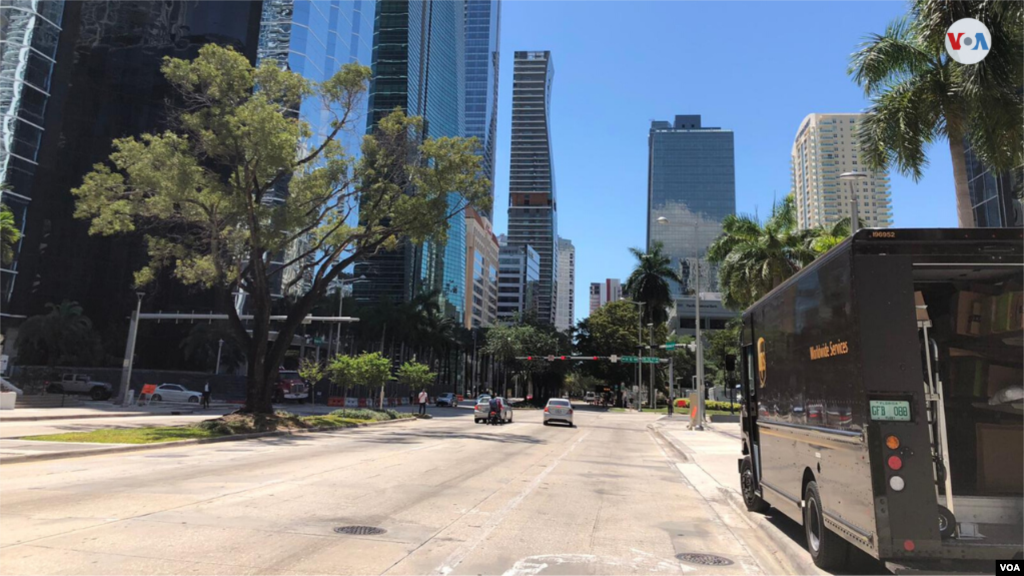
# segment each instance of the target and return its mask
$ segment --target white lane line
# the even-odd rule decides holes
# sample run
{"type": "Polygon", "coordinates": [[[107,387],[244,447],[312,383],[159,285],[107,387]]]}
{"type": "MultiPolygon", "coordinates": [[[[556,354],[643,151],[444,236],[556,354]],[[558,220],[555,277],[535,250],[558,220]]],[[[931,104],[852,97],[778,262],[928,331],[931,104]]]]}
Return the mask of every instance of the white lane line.
{"type": "MultiPolygon", "coordinates": [[[[471,552],[475,550],[504,519],[513,510],[541,484],[548,475],[552,472],[562,459],[572,452],[578,444],[590,434],[591,430],[587,430],[582,435],[557,457],[521,491],[507,502],[501,509],[490,515],[489,519],[482,525],[481,529],[474,532],[475,537],[464,546],[452,552],[442,565],[435,570],[435,574],[445,576],[452,572],[471,552]]],[[[469,513],[477,513],[486,500],[472,509],[469,513]]]]}

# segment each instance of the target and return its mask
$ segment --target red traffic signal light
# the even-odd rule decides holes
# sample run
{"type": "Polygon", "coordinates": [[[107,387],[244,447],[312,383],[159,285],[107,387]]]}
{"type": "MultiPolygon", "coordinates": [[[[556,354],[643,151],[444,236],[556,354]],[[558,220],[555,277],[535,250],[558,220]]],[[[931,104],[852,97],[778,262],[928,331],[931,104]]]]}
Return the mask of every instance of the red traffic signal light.
{"type": "Polygon", "coordinates": [[[527,361],[532,361],[533,359],[533,357],[531,356],[527,356],[527,361]]]}
{"type": "Polygon", "coordinates": [[[560,360],[564,360],[563,361],[567,358],[564,356],[560,356],[560,360]]]}
{"type": "Polygon", "coordinates": [[[594,356],[592,359],[596,361],[600,359],[599,358],[598,356],[594,356]]]}

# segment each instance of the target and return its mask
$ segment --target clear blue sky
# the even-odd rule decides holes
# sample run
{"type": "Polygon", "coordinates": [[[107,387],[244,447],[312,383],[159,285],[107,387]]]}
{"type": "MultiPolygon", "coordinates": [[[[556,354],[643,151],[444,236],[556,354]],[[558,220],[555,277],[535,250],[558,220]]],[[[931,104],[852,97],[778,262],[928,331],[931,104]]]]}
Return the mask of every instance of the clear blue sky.
{"type": "MultiPolygon", "coordinates": [[[[782,198],[790,189],[790,150],[799,123],[808,113],[859,112],[869,103],[846,73],[849,57],[866,34],[878,32],[906,10],[905,2],[648,2],[504,0],[502,8],[499,120],[496,171],[495,231],[507,231],[508,179],[513,56],[515,50],[551,50],[555,69],[551,115],[560,236],[572,240],[576,248],[576,319],[589,314],[588,283],[609,278],[626,278],[634,263],[626,248],[645,245],[647,134],[651,119],[670,120],[677,114],[701,114],[705,124],[735,131],[737,212],[766,214],[774,197],[782,198]]],[[[930,165],[919,183],[893,172],[892,191],[896,227],[956,227],[952,172],[947,143],[943,140],[928,150],[930,165]]]]}

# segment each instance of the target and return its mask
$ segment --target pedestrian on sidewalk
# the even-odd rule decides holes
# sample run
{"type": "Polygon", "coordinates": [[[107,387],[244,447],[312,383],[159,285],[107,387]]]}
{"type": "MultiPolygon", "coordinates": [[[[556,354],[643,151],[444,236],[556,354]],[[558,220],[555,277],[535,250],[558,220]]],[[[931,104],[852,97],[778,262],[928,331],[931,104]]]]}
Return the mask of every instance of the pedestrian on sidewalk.
{"type": "Polygon", "coordinates": [[[208,409],[210,404],[211,394],[211,389],[209,381],[206,381],[202,392],[201,404],[203,409],[208,409]]]}
{"type": "Polygon", "coordinates": [[[418,398],[419,404],[419,414],[424,415],[426,414],[426,406],[428,398],[427,392],[423,389],[419,394],[418,398]]]}

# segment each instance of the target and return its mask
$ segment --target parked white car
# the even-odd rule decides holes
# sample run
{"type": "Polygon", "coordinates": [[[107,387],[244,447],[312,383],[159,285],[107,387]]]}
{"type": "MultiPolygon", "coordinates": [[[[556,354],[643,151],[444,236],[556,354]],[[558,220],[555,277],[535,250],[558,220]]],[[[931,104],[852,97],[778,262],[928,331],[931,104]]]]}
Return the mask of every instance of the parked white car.
{"type": "Polygon", "coordinates": [[[448,407],[458,407],[458,401],[457,396],[453,393],[445,393],[437,397],[436,402],[436,406],[439,407],[445,406],[448,407]]]}
{"type": "Polygon", "coordinates": [[[569,400],[556,398],[551,398],[548,402],[544,409],[543,418],[544,425],[548,425],[552,422],[562,422],[567,424],[571,427],[574,426],[573,421],[573,409],[569,400]]]}
{"type": "Polygon", "coordinates": [[[157,387],[152,397],[152,401],[199,403],[202,397],[202,393],[189,390],[178,384],[164,383],[157,387]]]}

